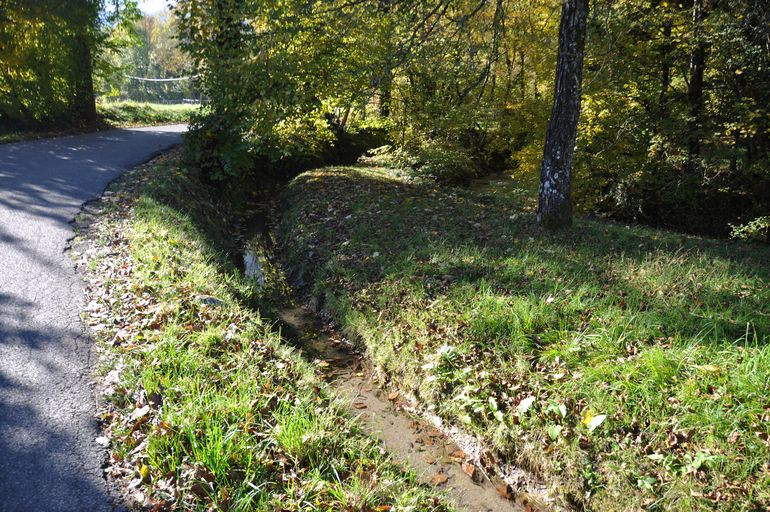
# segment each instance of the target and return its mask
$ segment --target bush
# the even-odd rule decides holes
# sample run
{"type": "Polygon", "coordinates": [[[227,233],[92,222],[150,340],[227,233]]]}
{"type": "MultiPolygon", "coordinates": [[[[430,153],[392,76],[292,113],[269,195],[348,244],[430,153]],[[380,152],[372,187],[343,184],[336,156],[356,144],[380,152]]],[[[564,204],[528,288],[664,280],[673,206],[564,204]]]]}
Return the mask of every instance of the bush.
{"type": "Polygon", "coordinates": [[[770,216],[762,216],[742,225],[731,225],[731,237],[734,238],[747,241],[770,242],[770,216]]]}
{"type": "Polygon", "coordinates": [[[324,165],[348,164],[353,163],[368,150],[388,142],[388,131],[384,126],[349,124],[347,130],[340,126],[336,118],[320,110],[308,115],[288,117],[272,126],[268,134],[263,127],[247,124],[248,117],[205,110],[195,114],[186,135],[185,156],[187,164],[201,171],[208,179],[221,182],[245,176],[254,172],[280,179],[293,176],[308,169],[324,165]]]}
{"type": "Polygon", "coordinates": [[[415,177],[431,179],[441,183],[454,184],[463,184],[481,175],[480,169],[472,157],[465,151],[447,144],[443,144],[436,141],[428,141],[420,144],[413,149],[409,148],[398,149],[394,154],[394,160],[397,165],[404,168],[415,177]]]}
{"type": "Polygon", "coordinates": [[[193,116],[185,137],[185,147],[184,159],[186,164],[201,171],[208,180],[221,181],[242,175],[248,170],[254,168],[256,161],[249,145],[242,136],[243,130],[229,122],[227,117],[212,113],[202,112],[193,116]]]}

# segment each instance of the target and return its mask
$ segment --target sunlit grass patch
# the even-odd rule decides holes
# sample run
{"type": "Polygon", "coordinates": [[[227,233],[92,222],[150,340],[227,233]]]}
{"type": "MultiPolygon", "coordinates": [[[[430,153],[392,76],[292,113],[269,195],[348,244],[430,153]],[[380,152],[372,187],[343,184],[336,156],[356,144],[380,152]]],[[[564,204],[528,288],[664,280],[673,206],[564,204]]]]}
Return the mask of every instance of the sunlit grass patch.
{"type": "Polygon", "coordinates": [[[397,510],[448,510],[434,492],[416,483],[413,476],[390,461],[378,444],[364,435],[356,423],[346,417],[310,367],[270,328],[270,322],[242,304],[239,298],[260,297],[253,281],[243,276],[217,242],[224,235],[227,218],[202,184],[170,159],[152,163],[143,172],[133,172],[116,189],[103,220],[92,229],[90,259],[91,302],[89,324],[99,323],[103,349],[107,352],[106,405],[102,414],[110,436],[112,462],[109,474],[131,478],[130,493],[146,506],[164,510],[341,510],[350,503],[354,510],[374,510],[397,506],[397,510]]]}
{"type": "Polygon", "coordinates": [[[199,109],[199,105],[183,104],[166,104],[124,101],[120,102],[97,102],[97,110],[100,117],[108,123],[120,126],[135,126],[168,124],[185,123],[189,121],[191,115],[199,109]]]}
{"type": "Polygon", "coordinates": [[[68,125],[62,123],[20,131],[16,130],[0,130],[0,144],[86,133],[118,127],[132,127],[187,123],[200,106],[189,104],[170,104],[146,103],[125,101],[123,102],[97,102],[97,110],[98,118],[95,123],[84,124],[80,122],[68,125]]]}
{"type": "Polygon", "coordinates": [[[591,220],[578,220],[573,230],[555,235],[538,231],[516,199],[503,195],[409,184],[381,169],[329,168],[302,174],[290,185],[281,232],[284,256],[294,273],[350,333],[358,337],[373,359],[403,390],[411,393],[442,417],[478,434],[507,458],[550,478],[566,501],[597,510],[626,510],[644,506],[663,510],[748,509],[770,504],[770,249],[591,220]]]}

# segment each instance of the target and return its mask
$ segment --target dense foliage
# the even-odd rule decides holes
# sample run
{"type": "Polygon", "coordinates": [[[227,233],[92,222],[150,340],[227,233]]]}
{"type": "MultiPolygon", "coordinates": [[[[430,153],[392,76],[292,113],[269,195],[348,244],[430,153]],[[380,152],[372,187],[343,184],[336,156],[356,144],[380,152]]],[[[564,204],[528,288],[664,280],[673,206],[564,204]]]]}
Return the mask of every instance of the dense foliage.
{"type": "Polygon", "coordinates": [[[68,125],[93,122],[96,118],[94,79],[109,71],[109,65],[102,57],[105,50],[122,43],[112,37],[113,33],[138,13],[134,0],[81,0],[64,2],[49,0],[31,1],[19,0],[4,0],[0,5],[0,130],[7,131],[46,127],[57,124],[68,125]]]}
{"type": "Polygon", "coordinates": [[[767,2],[729,2],[696,0],[682,3],[629,1],[599,4],[588,54],[590,71],[581,126],[577,185],[584,208],[644,222],[716,234],[727,234],[730,223],[742,224],[770,212],[770,154],[770,87],[770,7],[767,2]]]}
{"type": "MultiPolygon", "coordinates": [[[[554,0],[334,1],[330,2],[182,0],[178,6],[180,32],[211,102],[210,112],[194,124],[195,160],[215,177],[235,176],[259,163],[284,161],[288,158],[322,158],[341,134],[376,121],[413,172],[446,181],[463,181],[484,173],[511,169],[520,174],[538,172],[552,93],[560,3],[554,0]]],[[[618,2],[596,2],[588,21],[585,81],[576,165],[576,202],[583,210],[647,223],[721,235],[770,211],[768,157],[770,45],[768,37],[769,10],[766,2],[695,0],[680,2],[626,0],[618,2]]]]}

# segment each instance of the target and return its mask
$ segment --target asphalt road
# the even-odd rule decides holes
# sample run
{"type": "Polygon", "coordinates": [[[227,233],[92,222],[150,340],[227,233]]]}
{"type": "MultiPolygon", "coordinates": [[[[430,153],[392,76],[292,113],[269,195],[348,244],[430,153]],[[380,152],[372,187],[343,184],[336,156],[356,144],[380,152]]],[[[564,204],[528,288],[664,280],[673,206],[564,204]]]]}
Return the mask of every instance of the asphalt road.
{"type": "Polygon", "coordinates": [[[33,511],[107,511],[116,509],[101,470],[106,453],[94,440],[99,434],[94,414],[95,404],[91,388],[90,342],[79,319],[83,301],[83,285],[75,273],[72,261],[64,249],[73,232],[70,223],[84,202],[98,197],[107,185],[123,171],[180,142],[184,125],[110,131],[78,136],[0,145],[0,512],[33,511]]]}

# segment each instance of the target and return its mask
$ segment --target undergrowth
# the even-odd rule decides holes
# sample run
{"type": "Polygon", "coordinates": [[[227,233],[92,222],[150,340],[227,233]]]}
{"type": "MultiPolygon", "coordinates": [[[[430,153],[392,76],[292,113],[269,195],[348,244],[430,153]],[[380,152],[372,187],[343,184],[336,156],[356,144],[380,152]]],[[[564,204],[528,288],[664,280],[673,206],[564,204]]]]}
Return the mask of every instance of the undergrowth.
{"type": "Polygon", "coordinates": [[[443,418],[479,435],[505,458],[545,477],[565,504],[592,510],[765,510],[770,504],[770,249],[599,221],[579,219],[571,231],[549,235],[532,226],[533,213],[517,197],[404,182],[391,171],[379,168],[327,168],[302,174],[290,184],[280,234],[283,256],[294,275],[367,350],[373,361],[400,387],[443,418]]]}
{"type": "Polygon", "coordinates": [[[171,105],[131,102],[126,101],[109,103],[97,102],[97,109],[98,120],[94,123],[82,125],[60,126],[47,127],[34,130],[0,130],[0,144],[81,134],[123,127],[132,127],[188,123],[191,115],[199,109],[199,105],[187,105],[183,104],[171,105]]]}
{"type": "Polygon", "coordinates": [[[377,443],[363,434],[355,422],[346,417],[316,375],[313,367],[288,348],[259,312],[243,306],[239,297],[258,303],[262,292],[232,264],[232,259],[220,250],[229,220],[222,207],[196,177],[176,164],[176,157],[163,157],[131,172],[102,199],[99,216],[84,235],[86,248],[82,260],[90,284],[86,319],[99,338],[104,368],[102,381],[104,442],[111,444],[110,476],[126,481],[131,499],[152,510],[245,510],[440,511],[448,509],[430,489],[417,485],[413,476],[392,463],[377,443]]]}
{"type": "Polygon", "coordinates": [[[110,124],[123,127],[168,124],[186,123],[190,121],[190,116],[199,109],[199,105],[175,104],[161,104],[124,101],[122,102],[106,102],[97,104],[97,111],[102,120],[110,124]]]}

